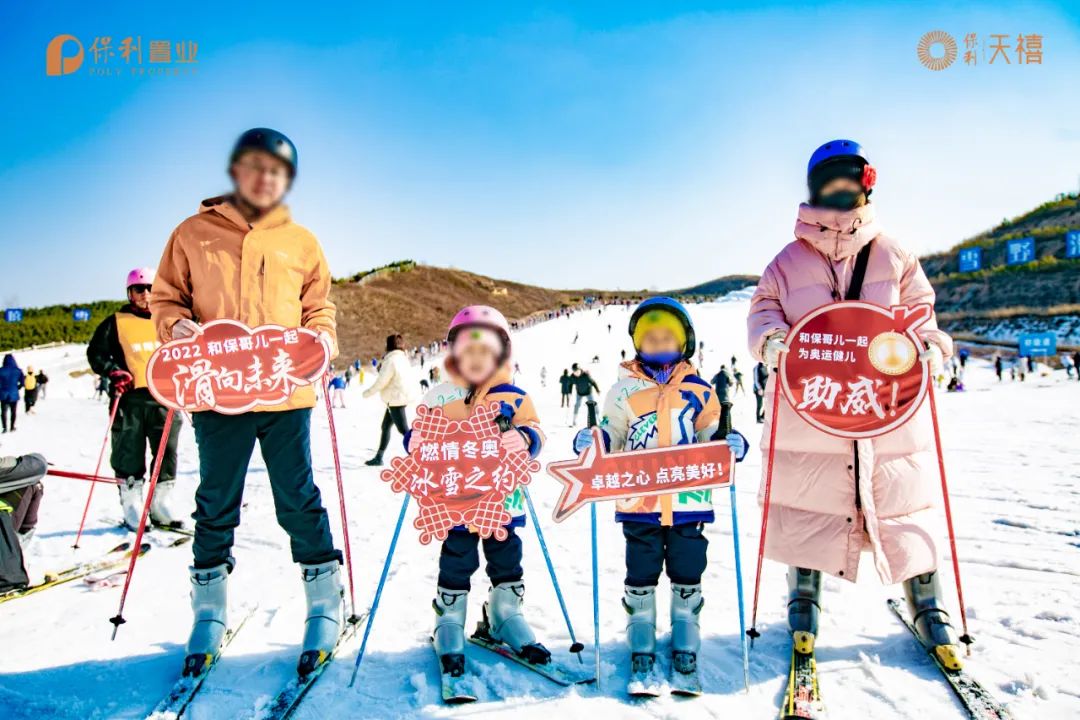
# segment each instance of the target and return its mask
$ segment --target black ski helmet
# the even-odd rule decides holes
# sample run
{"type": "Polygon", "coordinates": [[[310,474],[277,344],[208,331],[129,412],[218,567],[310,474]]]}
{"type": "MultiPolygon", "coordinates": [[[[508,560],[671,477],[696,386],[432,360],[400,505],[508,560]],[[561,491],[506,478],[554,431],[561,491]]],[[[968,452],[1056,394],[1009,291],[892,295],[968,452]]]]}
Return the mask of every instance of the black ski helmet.
{"type": "Polygon", "coordinates": [[[266,152],[282,160],[288,165],[290,172],[290,178],[295,178],[298,167],[298,156],[296,148],[292,141],[281,132],[268,128],[253,128],[244,132],[237,140],[230,156],[230,166],[245,152],[251,150],[258,150],[266,152]]]}

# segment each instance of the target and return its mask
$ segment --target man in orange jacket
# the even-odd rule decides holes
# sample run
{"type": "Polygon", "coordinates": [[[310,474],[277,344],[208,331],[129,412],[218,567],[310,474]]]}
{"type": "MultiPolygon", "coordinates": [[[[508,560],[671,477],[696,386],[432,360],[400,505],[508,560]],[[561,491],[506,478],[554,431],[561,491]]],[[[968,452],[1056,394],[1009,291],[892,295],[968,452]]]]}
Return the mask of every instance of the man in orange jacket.
{"type": "MultiPolygon", "coordinates": [[[[336,349],[336,309],[328,298],[332,278],[323,252],[313,233],[293,222],[282,201],[297,173],[297,149],[282,132],[257,127],[242,134],[231,153],[229,172],[235,186],[232,194],[203,201],[198,213],[181,223],[171,235],[159,265],[151,300],[152,315],[162,342],[199,334],[201,323],[228,317],[254,327],[268,324],[313,329],[336,349]]],[[[279,524],[289,534],[293,560],[301,565],[308,610],[298,671],[305,676],[326,659],[337,641],[342,622],[341,554],[334,547],[326,512],[313,477],[310,453],[310,413],[316,401],[313,387],[299,388],[285,403],[238,415],[195,412],[193,422],[200,460],[200,483],[196,493],[194,560],[191,575],[194,623],[187,647],[184,676],[202,674],[217,656],[226,628],[226,581],[235,563],[231,555],[234,529],[238,526],[248,464],[257,440],[265,461],[279,524]]]]}

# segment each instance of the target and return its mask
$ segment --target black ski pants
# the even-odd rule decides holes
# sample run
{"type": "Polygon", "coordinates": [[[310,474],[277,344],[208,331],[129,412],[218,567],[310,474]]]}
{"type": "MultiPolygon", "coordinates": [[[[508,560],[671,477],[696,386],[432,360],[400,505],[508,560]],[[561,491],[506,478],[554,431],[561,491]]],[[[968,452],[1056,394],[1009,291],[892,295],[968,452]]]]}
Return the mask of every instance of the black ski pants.
{"type": "Polygon", "coordinates": [[[464,529],[452,529],[443,543],[440,554],[438,585],[447,589],[468,592],[471,588],[471,577],[480,567],[479,546],[482,541],[486,565],[486,571],[492,585],[508,582],[518,582],[523,578],[522,559],[522,543],[514,528],[508,528],[508,537],[501,541],[494,538],[481,539],[479,535],[464,529]]]}
{"type": "Polygon", "coordinates": [[[385,412],[382,420],[380,442],[376,455],[381,459],[389,444],[392,426],[394,427],[404,436],[409,430],[405,406],[388,406],[385,412]]]}
{"type": "MultiPolygon", "coordinates": [[[[145,478],[147,474],[146,453],[148,445],[155,462],[168,410],[154,399],[147,389],[133,389],[121,395],[120,403],[111,433],[111,451],[110,462],[116,478],[145,478]]],[[[175,479],[177,464],[177,447],[182,421],[180,414],[175,414],[166,444],[159,482],[170,482],[175,479]]]]}
{"type": "Polygon", "coordinates": [[[671,526],[664,526],[632,521],[623,521],[623,531],[626,542],[626,573],[625,584],[632,587],[653,587],[657,585],[662,571],[666,569],[666,574],[672,583],[687,585],[698,585],[706,568],[708,540],[703,534],[704,524],[700,523],[671,526]]]}

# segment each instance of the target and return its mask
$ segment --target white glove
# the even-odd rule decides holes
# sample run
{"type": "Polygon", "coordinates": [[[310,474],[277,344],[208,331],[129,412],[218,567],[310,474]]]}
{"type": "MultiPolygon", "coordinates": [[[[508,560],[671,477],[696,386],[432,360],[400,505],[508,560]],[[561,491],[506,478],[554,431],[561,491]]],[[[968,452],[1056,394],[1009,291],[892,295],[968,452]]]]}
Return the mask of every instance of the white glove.
{"type": "Polygon", "coordinates": [[[173,340],[177,340],[202,334],[203,330],[199,325],[192,320],[184,318],[176,322],[172,327],[171,331],[173,340]]]}
{"type": "Polygon", "coordinates": [[[931,379],[936,378],[944,374],[944,358],[941,349],[936,345],[932,343],[927,343],[927,347],[919,355],[920,360],[927,363],[931,379]]]}
{"type": "Polygon", "coordinates": [[[786,338],[786,331],[776,331],[767,337],[764,347],[763,353],[765,365],[770,371],[776,368],[778,365],[781,353],[787,352],[789,348],[784,341],[786,338]]]}
{"type": "Polygon", "coordinates": [[[743,435],[735,431],[733,431],[725,436],[725,441],[735,456],[737,462],[741,462],[748,450],[748,443],[743,435]]]}
{"type": "Polygon", "coordinates": [[[578,431],[573,442],[573,448],[576,454],[580,454],[590,447],[591,447],[594,441],[593,433],[591,428],[586,428],[578,431]]]}

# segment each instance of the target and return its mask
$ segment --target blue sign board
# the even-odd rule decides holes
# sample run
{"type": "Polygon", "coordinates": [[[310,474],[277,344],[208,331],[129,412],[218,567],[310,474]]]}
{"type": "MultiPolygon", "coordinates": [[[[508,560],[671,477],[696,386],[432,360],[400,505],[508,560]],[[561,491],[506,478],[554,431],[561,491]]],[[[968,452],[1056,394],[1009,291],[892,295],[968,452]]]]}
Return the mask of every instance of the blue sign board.
{"type": "Polygon", "coordinates": [[[73,322],[88,322],[91,318],[91,311],[87,308],[76,308],[72,310],[73,322]]]}
{"type": "Polygon", "coordinates": [[[982,267],[982,247],[961,248],[958,255],[960,272],[971,272],[980,270],[982,267]]]}
{"type": "Polygon", "coordinates": [[[1066,249],[1065,258],[1080,258],[1080,230],[1071,230],[1066,233],[1066,249]]]}
{"type": "Polygon", "coordinates": [[[1019,335],[1019,356],[1047,356],[1056,354],[1056,333],[1052,332],[1040,332],[1038,333],[1023,333],[1019,335]]]}
{"type": "Polygon", "coordinates": [[[1007,265],[1015,265],[1024,264],[1036,260],[1035,247],[1035,240],[1032,236],[1010,240],[1007,243],[1007,265]]]}
{"type": "Polygon", "coordinates": [[[23,309],[19,308],[9,308],[4,310],[4,320],[8,323],[17,323],[23,321],[23,309]]]}

